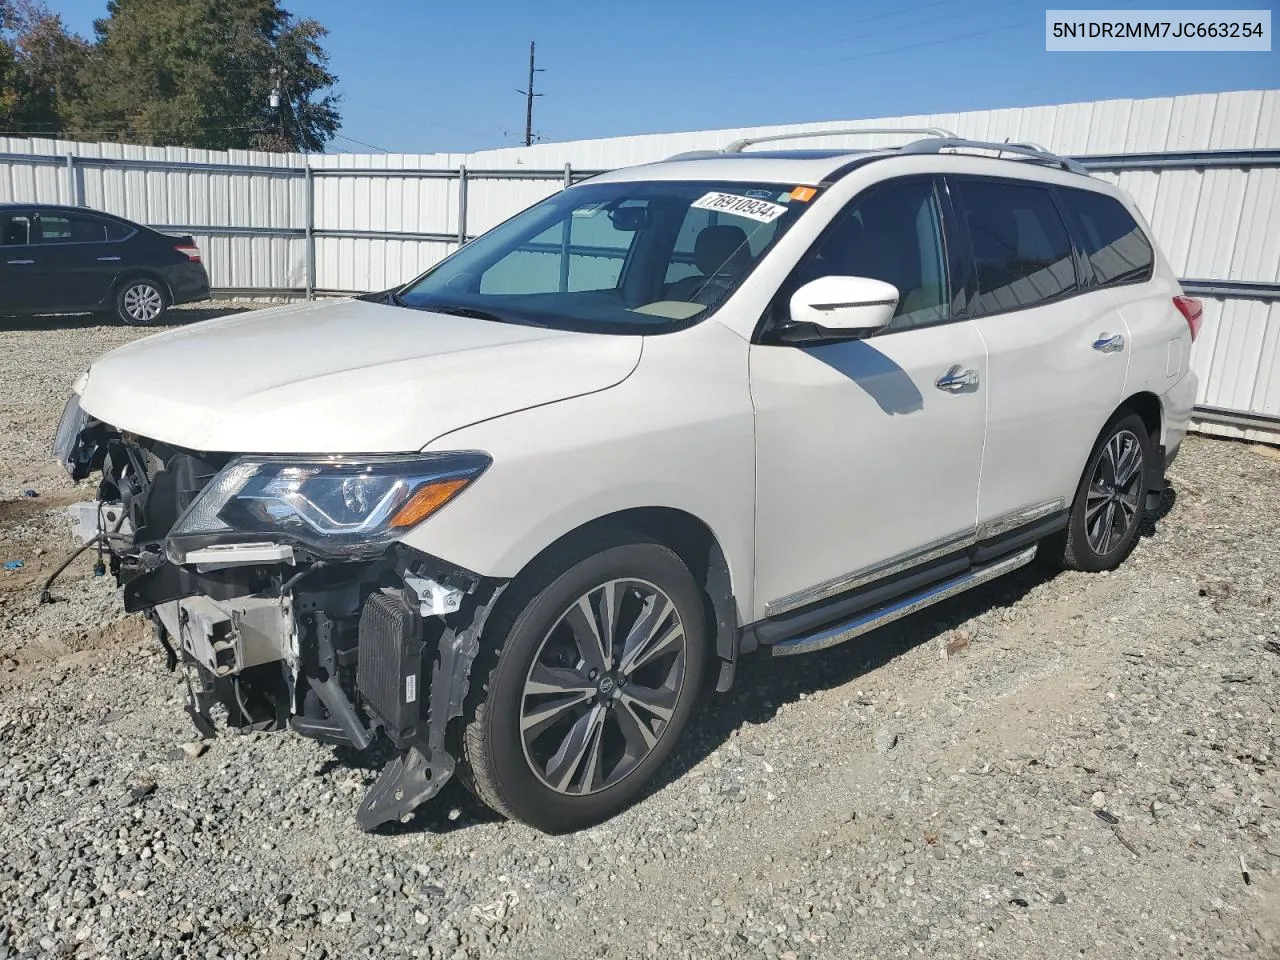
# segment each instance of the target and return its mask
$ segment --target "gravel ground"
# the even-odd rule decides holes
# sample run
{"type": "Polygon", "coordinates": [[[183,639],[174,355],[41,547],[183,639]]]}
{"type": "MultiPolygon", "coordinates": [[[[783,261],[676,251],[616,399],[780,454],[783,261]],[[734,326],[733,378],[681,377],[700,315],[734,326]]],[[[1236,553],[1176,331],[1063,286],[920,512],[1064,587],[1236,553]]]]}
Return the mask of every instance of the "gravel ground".
{"type": "Polygon", "coordinates": [[[377,770],[342,752],[289,735],[227,735],[198,746],[181,708],[183,694],[137,618],[124,617],[110,585],[83,559],[54,590],[59,603],[37,607],[38,584],[68,550],[59,506],[87,495],[41,461],[69,382],[96,355],[139,334],[123,327],[0,327],[0,560],[25,559],[22,569],[0,573],[0,957],[431,958],[840,957],[1280,957],[1280,722],[1280,458],[1273,449],[1192,438],[1173,468],[1165,508],[1129,562],[1114,575],[1021,573],[847,646],[801,659],[748,663],[733,694],[709,700],[653,793],[614,821],[575,835],[552,838],[494,818],[453,784],[411,823],[376,836],[358,833],[352,815],[377,770]]]}

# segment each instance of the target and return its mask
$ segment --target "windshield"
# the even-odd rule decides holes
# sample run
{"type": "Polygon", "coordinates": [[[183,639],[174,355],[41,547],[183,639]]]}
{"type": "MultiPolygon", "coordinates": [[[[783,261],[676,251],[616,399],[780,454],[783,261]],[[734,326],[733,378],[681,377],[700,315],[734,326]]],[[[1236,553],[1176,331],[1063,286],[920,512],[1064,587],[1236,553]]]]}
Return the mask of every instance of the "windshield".
{"type": "Polygon", "coordinates": [[[610,333],[655,333],[686,326],[710,315],[735,290],[814,198],[817,188],[763,183],[653,181],[581,184],[554,195],[471,242],[393,295],[400,305],[555,328],[610,333]]]}

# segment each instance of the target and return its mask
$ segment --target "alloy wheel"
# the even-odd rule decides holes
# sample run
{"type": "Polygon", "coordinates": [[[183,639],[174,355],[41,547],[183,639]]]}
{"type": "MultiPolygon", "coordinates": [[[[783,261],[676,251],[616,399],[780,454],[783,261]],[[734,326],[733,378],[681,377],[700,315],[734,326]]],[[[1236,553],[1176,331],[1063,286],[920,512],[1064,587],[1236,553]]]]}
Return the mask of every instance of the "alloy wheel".
{"type": "Polygon", "coordinates": [[[1100,453],[1086,494],[1085,515],[1085,532],[1090,547],[1099,556],[1107,556],[1122,543],[1139,518],[1144,469],[1142,446],[1137,436],[1129,430],[1121,430],[1110,438],[1100,453]]]}
{"type": "Polygon", "coordinates": [[[686,633],[678,610],[668,595],[654,584],[635,579],[618,579],[592,588],[561,613],[542,641],[527,674],[521,696],[520,729],[524,755],[532,771],[546,786],[564,795],[589,795],[617,784],[639,766],[665,735],[681,693],[686,674],[686,633]]]}
{"type": "Polygon", "coordinates": [[[124,311],[133,322],[146,324],[153,321],[159,317],[163,309],[163,297],[156,287],[148,283],[136,283],[129,286],[124,292],[122,299],[124,311]]]}

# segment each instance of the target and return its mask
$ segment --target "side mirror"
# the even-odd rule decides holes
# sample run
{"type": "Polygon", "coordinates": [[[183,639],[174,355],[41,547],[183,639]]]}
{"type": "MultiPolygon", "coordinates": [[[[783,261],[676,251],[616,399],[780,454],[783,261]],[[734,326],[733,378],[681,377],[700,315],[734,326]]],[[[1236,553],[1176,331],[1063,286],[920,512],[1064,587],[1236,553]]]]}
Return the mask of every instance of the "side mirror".
{"type": "Polygon", "coordinates": [[[778,333],[789,342],[815,342],[825,340],[860,339],[886,327],[895,313],[899,299],[899,291],[891,284],[867,277],[825,276],[807,283],[792,295],[789,305],[791,322],[778,333]]]}

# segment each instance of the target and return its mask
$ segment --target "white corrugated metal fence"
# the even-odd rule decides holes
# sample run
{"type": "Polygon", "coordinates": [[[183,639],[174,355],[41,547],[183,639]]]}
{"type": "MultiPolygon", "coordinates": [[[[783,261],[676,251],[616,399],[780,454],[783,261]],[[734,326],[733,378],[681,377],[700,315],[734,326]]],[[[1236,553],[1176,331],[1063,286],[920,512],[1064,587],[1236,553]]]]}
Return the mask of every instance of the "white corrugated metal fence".
{"type": "MultiPolygon", "coordinates": [[[[1205,429],[1275,440],[1280,432],[1280,89],[891,118],[651,135],[547,144],[463,154],[306,155],[143,147],[0,137],[0,201],[77,203],[197,237],[216,289],[250,295],[379,290],[409,279],[456,249],[461,237],[476,235],[570,182],[600,170],[657,160],[684,151],[722,147],[733,139],[854,126],[893,128],[939,126],[976,140],[1039,143],[1058,154],[1087,158],[1096,175],[1118,181],[1139,203],[1178,274],[1207,303],[1204,329],[1192,359],[1200,377],[1205,429]]],[[[822,145],[870,147],[902,143],[902,137],[825,138],[822,145]]]]}

